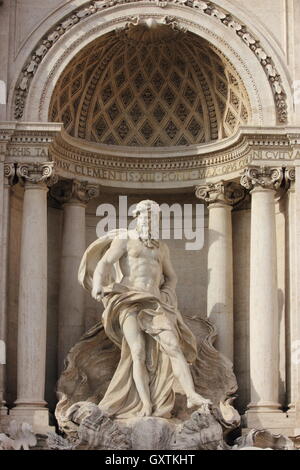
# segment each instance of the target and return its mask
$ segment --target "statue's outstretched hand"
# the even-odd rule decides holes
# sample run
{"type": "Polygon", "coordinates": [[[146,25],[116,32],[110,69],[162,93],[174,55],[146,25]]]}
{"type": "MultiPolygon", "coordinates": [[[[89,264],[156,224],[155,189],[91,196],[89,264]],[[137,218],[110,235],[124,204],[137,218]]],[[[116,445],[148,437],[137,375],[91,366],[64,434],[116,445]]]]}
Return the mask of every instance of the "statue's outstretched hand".
{"type": "Polygon", "coordinates": [[[92,297],[99,302],[102,300],[104,293],[104,291],[103,286],[94,286],[91,293],[92,297]]]}

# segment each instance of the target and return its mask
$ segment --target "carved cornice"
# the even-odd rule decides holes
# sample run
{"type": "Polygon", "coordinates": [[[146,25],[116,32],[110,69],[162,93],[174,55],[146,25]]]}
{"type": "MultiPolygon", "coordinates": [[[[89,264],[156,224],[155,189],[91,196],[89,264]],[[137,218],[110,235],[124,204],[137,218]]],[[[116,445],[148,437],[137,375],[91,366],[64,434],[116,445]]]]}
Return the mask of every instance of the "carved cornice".
{"type": "Polygon", "coordinates": [[[58,178],[54,173],[54,162],[46,162],[44,163],[22,163],[17,165],[16,173],[18,177],[21,184],[30,185],[41,185],[50,186],[56,183],[58,178]]]}
{"type": "Polygon", "coordinates": [[[99,186],[90,184],[86,181],[70,180],[60,180],[57,184],[52,187],[50,191],[50,195],[57,201],[62,204],[70,203],[74,204],[75,203],[86,204],[93,198],[99,196],[99,186]]]}
{"type": "Polygon", "coordinates": [[[265,166],[255,167],[249,167],[244,169],[244,173],[241,178],[241,185],[249,190],[261,189],[259,188],[267,189],[278,190],[283,180],[284,173],[282,168],[278,167],[274,168],[265,166]]]}
{"type": "MultiPolygon", "coordinates": [[[[99,1],[90,1],[83,7],[76,11],[71,12],[63,21],[51,29],[39,42],[26,63],[18,80],[15,92],[14,114],[16,119],[21,119],[23,115],[26,100],[31,82],[38,68],[49,51],[58,40],[68,31],[81,21],[99,12],[104,11],[117,5],[141,2],[143,5],[154,4],[162,8],[171,5],[179,5],[182,7],[191,8],[205,15],[211,16],[215,18],[225,27],[233,31],[241,40],[255,55],[267,76],[271,87],[277,112],[278,122],[285,123],[288,121],[287,110],[287,95],[283,87],[281,76],[276,68],[273,60],[264,49],[255,35],[250,31],[248,27],[242,24],[232,15],[227,11],[211,2],[207,2],[200,0],[167,0],[163,1],[155,0],[103,0],[99,1]]],[[[176,29],[186,29],[176,17],[171,18],[167,15],[165,23],[176,29]]]]}
{"type": "Polygon", "coordinates": [[[195,190],[195,194],[198,199],[206,201],[209,205],[213,204],[217,204],[228,205],[232,206],[242,201],[246,193],[243,187],[237,183],[233,181],[227,182],[223,180],[215,184],[211,183],[206,185],[202,185],[196,186],[195,190]]]}
{"type": "MultiPolygon", "coordinates": [[[[65,179],[78,179],[92,184],[122,188],[138,188],[142,184],[145,189],[192,188],[199,184],[216,183],[222,180],[233,180],[239,177],[244,168],[263,165],[271,167],[293,167],[295,159],[300,159],[300,133],[298,128],[260,128],[250,127],[240,129],[233,137],[204,145],[196,145],[187,147],[143,148],[121,147],[96,144],[71,137],[63,129],[59,135],[57,129],[51,133],[53,123],[49,123],[49,141],[46,141],[46,123],[42,133],[36,125],[36,136],[33,129],[26,131],[15,130],[3,156],[5,163],[31,164],[36,163],[42,164],[46,161],[56,161],[56,174],[65,179]]],[[[22,129],[30,124],[22,123],[22,129]]]]}
{"type": "Polygon", "coordinates": [[[202,180],[212,182],[218,179],[232,179],[239,176],[242,170],[252,164],[269,164],[286,166],[286,162],[290,165],[300,152],[298,148],[300,141],[298,134],[288,135],[279,130],[277,135],[258,133],[257,138],[253,133],[239,132],[235,137],[222,142],[217,142],[213,145],[195,146],[185,149],[172,148],[160,149],[146,149],[120,148],[88,143],[68,136],[64,131],[51,147],[51,155],[57,163],[58,172],[64,177],[76,177],[93,181],[97,180],[103,184],[118,186],[142,183],[151,187],[151,183],[165,183],[168,187],[193,186],[202,180]]]}
{"type": "Polygon", "coordinates": [[[62,125],[58,123],[29,123],[9,122],[0,123],[0,154],[3,153],[6,162],[14,163],[18,162],[19,163],[38,162],[42,163],[50,160],[49,153],[49,148],[55,138],[60,132],[62,128],[62,125]]]}

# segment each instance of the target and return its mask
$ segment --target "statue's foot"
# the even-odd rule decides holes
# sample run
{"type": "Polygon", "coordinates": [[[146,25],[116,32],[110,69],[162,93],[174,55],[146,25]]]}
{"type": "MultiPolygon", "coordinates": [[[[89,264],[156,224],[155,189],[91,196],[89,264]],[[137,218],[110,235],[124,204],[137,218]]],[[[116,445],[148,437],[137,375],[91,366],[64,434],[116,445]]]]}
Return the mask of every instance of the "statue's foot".
{"type": "Polygon", "coordinates": [[[145,417],[153,415],[152,414],[152,405],[147,403],[148,404],[143,404],[143,406],[140,412],[137,413],[137,416],[141,417],[145,417]]]}
{"type": "Polygon", "coordinates": [[[209,408],[212,404],[211,400],[205,398],[200,395],[200,394],[195,393],[193,394],[188,396],[187,399],[187,407],[190,408],[194,406],[202,407],[203,409],[208,410],[209,408]]]}

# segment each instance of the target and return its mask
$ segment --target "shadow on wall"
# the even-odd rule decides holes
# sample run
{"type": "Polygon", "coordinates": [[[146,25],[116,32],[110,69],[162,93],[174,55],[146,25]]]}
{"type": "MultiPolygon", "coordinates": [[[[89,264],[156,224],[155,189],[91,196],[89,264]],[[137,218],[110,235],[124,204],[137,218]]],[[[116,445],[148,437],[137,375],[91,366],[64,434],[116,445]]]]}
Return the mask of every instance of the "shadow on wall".
{"type": "Polygon", "coordinates": [[[281,333],[280,329],[284,328],[284,333],[286,328],[285,317],[285,295],[282,289],[278,289],[278,310],[279,316],[278,314],[279,339],[279,372],[278,370],[279,378],[278,377],[279,385],[279,403],[283,404],[283,408],[285,411],[288,407],[288,403],[286,377],[287,373],[286,368],[286,352],[285,335],[283,335],[283,340],[284,342],[283,347],[280,347],[281,333]],[[280,366],[283,363],[284,364],[283,375],[282,377],[281,373],[282,368],[280,366]]]}
{"type": "Polygon", "coordinates": [[[211,249],[212,245],[221,238],[222,238],[222,235],[217,231],[213,229],[209,229],[208,231],[209,243],[209,249],[211,249]]]}

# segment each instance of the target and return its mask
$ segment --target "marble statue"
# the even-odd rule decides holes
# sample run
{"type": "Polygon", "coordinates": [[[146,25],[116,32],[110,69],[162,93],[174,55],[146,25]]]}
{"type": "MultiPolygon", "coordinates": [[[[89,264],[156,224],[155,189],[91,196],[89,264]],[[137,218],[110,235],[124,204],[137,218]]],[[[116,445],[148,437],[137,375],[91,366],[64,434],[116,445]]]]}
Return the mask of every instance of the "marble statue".
{"type": "Polygon", "coordinates": [[[99,240],[87,249],[82,261],[79,274],[80,282],[89,289],[89,256],[96,257],[97,263],[92,280],[92,297],[104,303],[105,310],[102,318],[106,335],[121,349],[121,359],[106,394],[98,406],[117,416],[167,416],[174,406],[173,376],[177,379],[187,397],[187,407],[207,405],[212,403],[195,392],[193,381],[188,363],[194,362],[197,354],[196,341],[193,334],[185,324],[177,308],[175,290],[176,276],[171,263],[168,247],[164,242],[158,240],[159,206],[154,201],[146,200],[137,204],[135,212],[137,223],[136,228],[128,232],[128,237],[114,237],[106,251],[99,250],[104,240],[99,240]],[[108,280],[116,263],[120,263],[121,279],[112,283],[108,280]]]}
{"type": "MultiPolygon", "coordinates": [[[[212,347],[216,332],[214,327],[207,319],[183,317],[178,309],[175,290],[177,279],[171,262],[169,250],[166,243],[159,239],[159,205],[153,201],[145,200],[137,204],[134,213],[136,220],[136,228],[114,230],[99,238],[88,247],[82,258],[78,276],[79,282],[96,301],[103,303],[104,309],[101,320],[84,335],[68,354],[65,367],[58,384],[59,401],[55,413],[61,430],[76,440],[83,429],[91,430],[95,424],[94,440],[101,441],[105,449],[102,429],[106,429],[106,442],[110,427],[113,436],[120,435],[116,448],[120,447],[120,439],[128,449],[128,432],[117,427],[132,420],[148,420],[148,435],[170,435],[170,446],[178,445],[181,439],[185,449],[188,441],[198,442],[213,441],[219,445],[222,432],[238,425],[240,417],[231,405],[237,386],[231,362],[212,347]],[[185,434],[180,431],[172,445],[172,436],[177,435],[173,427],[173,418],[184,423],[185,434]],[[195,438],[196,427],[200,434],[195,438]]],[[[136,430],[146,425],[134,421],[136,430]]],[[[133,435],[140,436],[139,432],[133,430],[133,435]]]]}

